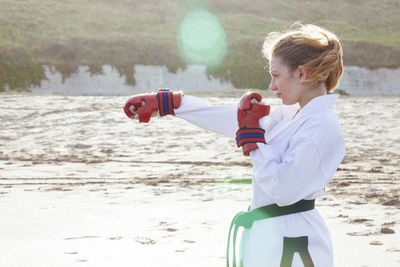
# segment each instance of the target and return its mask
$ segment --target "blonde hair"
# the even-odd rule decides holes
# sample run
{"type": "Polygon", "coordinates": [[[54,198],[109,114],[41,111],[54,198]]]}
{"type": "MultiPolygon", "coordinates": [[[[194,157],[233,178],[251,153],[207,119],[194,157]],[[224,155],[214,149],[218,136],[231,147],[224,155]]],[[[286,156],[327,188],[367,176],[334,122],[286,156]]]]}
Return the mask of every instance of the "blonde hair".
{"type": "Polygon", "coordinates": [[[278,57],[286,65],[292,70],[294,70],[301,65],[307,70],[307,82],[314,84],[324,81],[328,93],[335,88],[343,72],[343,63],[342,59],[343,53],[341,45],[336,35],[329,31],[317,26],[309,24],[304,25],[299,23],[295,23],[290,27],[289,31],[283,33],[275,32],[270,33],[265,39],[262,52],[264,57],[270,61],[272,56],[278,57]]]}

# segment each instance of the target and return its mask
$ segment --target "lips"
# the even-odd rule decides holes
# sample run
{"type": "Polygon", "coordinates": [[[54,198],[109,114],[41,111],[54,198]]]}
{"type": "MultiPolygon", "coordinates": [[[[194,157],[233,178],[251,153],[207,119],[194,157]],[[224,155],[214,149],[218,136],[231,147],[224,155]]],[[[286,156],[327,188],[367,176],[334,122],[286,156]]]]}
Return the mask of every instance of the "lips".
{"type": "Polygon", "coordinates": [[[278,93],[275,95],[279,98],[282,94],[281,93],[278,93]]]}

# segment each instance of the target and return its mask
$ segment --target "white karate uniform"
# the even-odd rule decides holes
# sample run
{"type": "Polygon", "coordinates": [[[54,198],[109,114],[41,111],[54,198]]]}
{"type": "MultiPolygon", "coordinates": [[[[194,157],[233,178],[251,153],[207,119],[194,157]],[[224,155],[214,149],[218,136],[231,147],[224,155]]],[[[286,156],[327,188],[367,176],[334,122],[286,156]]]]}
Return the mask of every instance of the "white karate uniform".
{"type": "MultiPolygon", "coordinates": [[[[253,162],[253,175],[252,179],[253,192],[251,209],[275,203],[280,206],[290,205],[303,199],[310,200],[315,199],[324,193],[324,187],[328,184],[345,155],[345,145],[342,137],[338,120],[333,108],[339,95],[329,94],[314,98],[302,108],[295,117],[299,105],[281,106],[274,110],[267,116],[260,119],[260,127],[264,129],[267,144],[258,143],[259,149],[253,151],[249,154],[253,162]]],[[[282,258],[284,237],[308,237],[308,251],[315,266],[328,267],[333,265],[333,251],[329,232],[316,209],[309,211],[256,221],[250,230],[244,230],[241,242],[240,257],[245,267],[269,267],[279,266],[282,258]]],[[[216,106],[192,96],[184,96],[180,107],[174,111],[176,116],[182,118],[203,128],[234,138],[237,130],[237,106],[216,106]]],[[[295,252],[291,266],[304,266],[299,254],[295,252]]]]}

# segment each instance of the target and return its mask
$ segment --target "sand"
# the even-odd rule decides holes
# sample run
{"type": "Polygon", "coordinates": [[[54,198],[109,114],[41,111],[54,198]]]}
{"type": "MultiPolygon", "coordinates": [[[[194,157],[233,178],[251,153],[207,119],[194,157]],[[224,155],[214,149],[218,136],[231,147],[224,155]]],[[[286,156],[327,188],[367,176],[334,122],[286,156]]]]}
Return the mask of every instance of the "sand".
{"type": "MultiPolygon", "coordinates": [[[[224,266],[227,233],[231,218],[236,212],[247,209],[251,198],[251,185],[222,182],[231,179],[247,179],[251,177],[251,160],[243,157],[233,140],[199,128],[177,118],[153,118],[151,124],[139,124],[126,118],[121,107],[127,97],[70,96],[19,94],[2,94],[0,101],[0,266],[224,266]]],[[[336,105],[347,147],[347,154],[325,194],[317,200],[317,208],[330,229],[335,251],[335,266],[400,266],[400,98],[352,97],[341,97],[336,105]]],[[[234,104],[242,92],[236,91],[228,94],[198,94],[213,103],[234,104]]],[[[279,103],[277,99],[267,99],[273,107],[279,103]]]]}

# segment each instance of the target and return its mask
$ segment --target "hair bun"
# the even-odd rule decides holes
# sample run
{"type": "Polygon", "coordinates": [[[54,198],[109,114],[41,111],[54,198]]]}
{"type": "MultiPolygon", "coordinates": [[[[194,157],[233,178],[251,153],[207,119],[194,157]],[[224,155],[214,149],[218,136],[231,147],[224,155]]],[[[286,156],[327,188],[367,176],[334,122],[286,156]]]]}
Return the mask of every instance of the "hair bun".
{"type": "Polygon", "coordinates": [[[306,25],[295,23],[288,32],[280,33],[273,32],[269,34],[265,40],[263,47],[263,54],[269,61],[273,55],[279,57],[292,71],[301,65],[305,67],[308,73],[308,82],[313,84],[323,82],[325,83],[327,92],[330,92],[337,84],[342,74],[343,69],[342,56],[343,54],[341,45],[336,35],[329,31],[317,26],[308,24],[306,25]]]}

